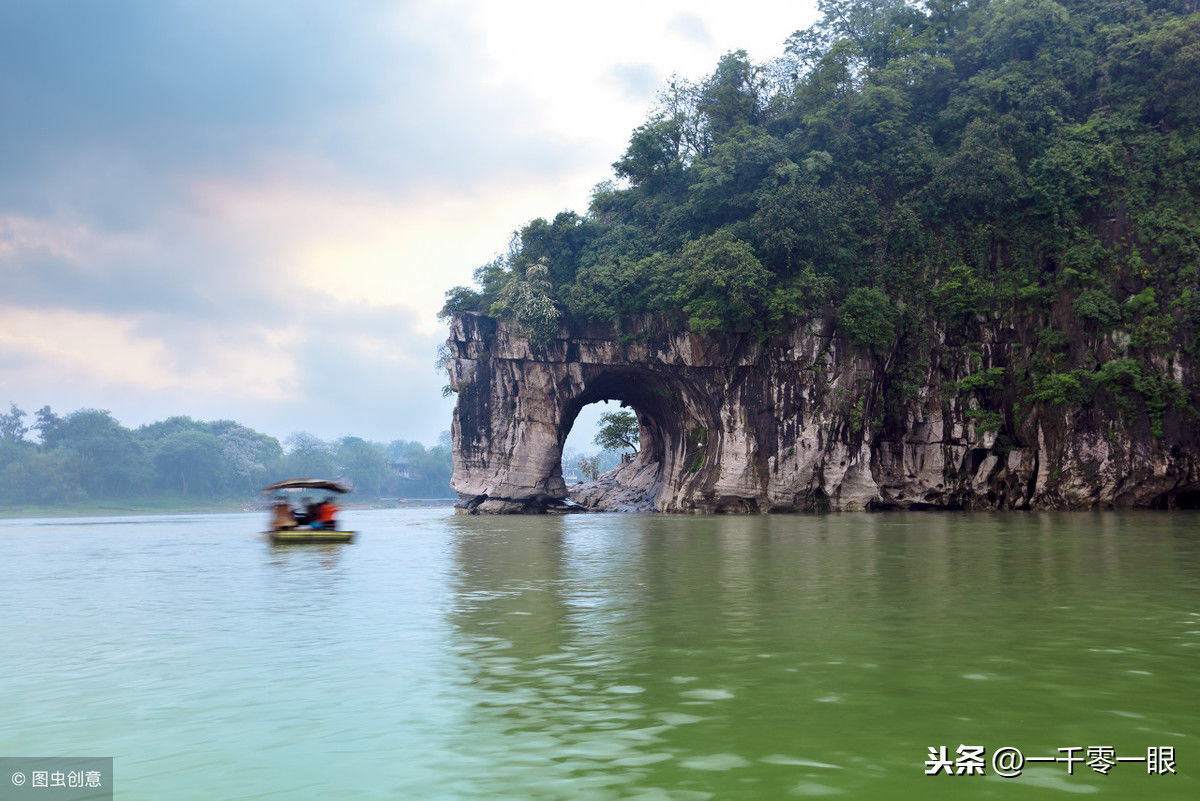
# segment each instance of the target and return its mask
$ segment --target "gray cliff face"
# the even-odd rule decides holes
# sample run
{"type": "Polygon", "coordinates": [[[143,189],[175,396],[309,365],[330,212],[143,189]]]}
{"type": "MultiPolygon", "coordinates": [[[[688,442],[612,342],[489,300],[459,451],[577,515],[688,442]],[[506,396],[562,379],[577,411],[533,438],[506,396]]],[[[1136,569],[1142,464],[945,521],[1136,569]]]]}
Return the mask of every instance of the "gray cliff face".
{"type": "MultiPolygon", "coordinates": [[[[775,512],[900,508],[1043,509],[1195,506],[1200,499],[1200,453],[1196,420],[1184,412],[1166,411],[1157,437],[1146,417],[1092,403],[1080,406],[1037,404],[1021,411],[1006,396],[995,399],[1005,421],[1000,433],[977,430],[978,396],[953,392],[947,385],[991,367],[1009,367],[1015,335],[997,323],[971,361],[938,344],[945,338],[931,331],[927,358],[898,380],[886,361],[833,336],[831,323],[818,321],[762,343],[749,335],[654,332],[651,320],[640,330],[622,332],[602,325],[565,329],[546,348],[532,344],[517,325],[462,312],[452,318],[448,369],[458,400],[453,423],[454,487],[465,510],[484,512],[538,512],[560,508],[567,495],[560,468],[562,446],[581,407],[599,400],[616,399],[635,409],[640,422],[642,449],[635,460],[584,489],[577,499],[590,508],[640,508],[639,499],[660,512],[775,512]]],[[[1189,389],[1197,384],[1178,359],[1160,366],[1189,389]]]]}

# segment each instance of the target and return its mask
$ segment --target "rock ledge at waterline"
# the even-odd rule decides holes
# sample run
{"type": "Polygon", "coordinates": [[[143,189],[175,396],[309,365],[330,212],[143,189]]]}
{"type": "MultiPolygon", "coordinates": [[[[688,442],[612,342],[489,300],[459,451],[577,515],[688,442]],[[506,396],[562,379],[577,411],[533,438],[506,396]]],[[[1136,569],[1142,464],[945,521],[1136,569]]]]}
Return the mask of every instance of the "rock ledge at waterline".
{"type": "MultiPolygon", "coordinates": [[[[1004,421],[999,431],[978,431],[979,399],[948,389],[967,375],[1009,364],[1025,333],[998,322],[984,326],[982,349],[965,359],[934,329],[920,371],[906,370],[902,386],[887,361],[838,337],[830,320],[818,320],[762,342],[747,334],[670,333],[648,318],[627,330],[603,324],[566,328],[545,348],[528,341],[519,325],[461,311],[452,317],[447,368],[458,398],[453,421],[454,487],[464,512],[533,513],[563,509],[569,495],[560,470],[561,448],[581,407],[598,400],[617,399],[638,412],[642,446],[637,458],[578,491],[577,500],[587,509],[675,512],[773,512],[882,509],[1067,509],[1196,506],[1200,496],[1197,421],[1185,411],[1166,411],[1157,437],[1147,418],[1096,402],[1078,406],[1034,404],[1025,409],[1001,392],[996,406],[1004,421]]],[[[1197,386],[1189,364],[1170,358],[1161,367],[1187,388],[1197,386]]]]}

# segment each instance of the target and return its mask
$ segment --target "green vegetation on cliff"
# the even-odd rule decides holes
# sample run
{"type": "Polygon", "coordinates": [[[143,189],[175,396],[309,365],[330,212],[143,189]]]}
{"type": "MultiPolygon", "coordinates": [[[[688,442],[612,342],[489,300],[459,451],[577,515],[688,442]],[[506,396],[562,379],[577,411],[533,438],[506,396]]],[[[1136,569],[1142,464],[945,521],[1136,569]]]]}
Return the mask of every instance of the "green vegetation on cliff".
{"type": "MultiPolygon", "coordinates": [[[[1195,360],[1200,312],[1200,16],[1197,0],[930,0],[918,6],[899,0],[821,0],[822,21],[789,37],[782,57],[759,66],[740,52],[727,54],[704,81],[673,80],[614,167],[617,180],[598,185],[586,214],[566,212],[522,227],[506,255],[476,271],[478,286],[449,291],[444,312],[475,311],[520,321],[534,340],[548,341],[560,322],[619,321],[650,313],[672,330],[749,332],[765,338],[816,316],[830,316],[852,342],[888,360],[894,388],[903,389],[906,372],[921,367],[931,330],[968,362],[988,328],[1008,328],[1025,350],[1003,381],[1006,404],[1079,401],[1101,391],[1156,418],[1187,400],[1161,363],[1163,355],[1195,360]]],[[[980,404],[997,407],[999,386],[968,389],[980,404]]]]}

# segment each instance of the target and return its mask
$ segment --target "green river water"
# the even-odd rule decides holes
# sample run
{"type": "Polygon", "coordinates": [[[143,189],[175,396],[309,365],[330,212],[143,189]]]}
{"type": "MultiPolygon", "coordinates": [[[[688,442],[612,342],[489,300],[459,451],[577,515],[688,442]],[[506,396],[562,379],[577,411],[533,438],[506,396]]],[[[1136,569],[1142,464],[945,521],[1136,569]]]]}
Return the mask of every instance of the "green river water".
{"type": "Polygon", "coordinates": [[[360,537],[354,545],[271,547],[258,536],[259,514],[4,521],[0,571],[0,756],[114,756],[117,799],[154,801],[266,799],[782,799],[822,796],[875,799],[1200,798],[1200,515],[1191,513],[1091,514],[900,514],[751,517],[617,516],[463,517],[436,510],[347,512],[360,537]],[[1027,757],[1061,757],[1060,748],[1111,747],[1118,762],[1104,775],[1085,763],[1027,762],[1020,776],[1002,779],[991,762],[996,748],[1017,748],[1027,757]],[[960,745],[984,747],[984,775],[924,775],[930,748],[945,746],[952,762],[960,745]],[[1145,760],[1148,749],[1173,749],[1175,774],[1149,774],[1145,760]]]}

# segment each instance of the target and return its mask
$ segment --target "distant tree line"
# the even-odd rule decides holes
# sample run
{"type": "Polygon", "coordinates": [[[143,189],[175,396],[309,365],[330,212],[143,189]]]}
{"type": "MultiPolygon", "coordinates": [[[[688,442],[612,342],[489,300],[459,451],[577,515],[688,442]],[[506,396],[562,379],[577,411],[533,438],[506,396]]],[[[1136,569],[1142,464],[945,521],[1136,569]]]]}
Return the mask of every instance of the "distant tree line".
{"type": "Polygon", "coordinates": [[[249,498],[265,485],[291,477],[342,477],[354,485],[357,498],[453,498],[449,485],[452,468],[448,432],[430,449],[418,442],[399,440],[384,444],[349,436],[329,442],[306,433],[294,433],[282,444],[275,438],[229,420],[205,422],[179,416],[131,429],[123,426],[106,410],[82,409],[61,416],[45,405],[31,416],[14,404],[0,418],[0,503],[12,505],[67,505],[91,501],[166,498],[205,500],[249,498]]]}

